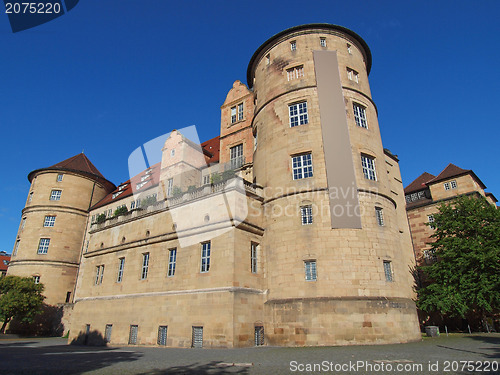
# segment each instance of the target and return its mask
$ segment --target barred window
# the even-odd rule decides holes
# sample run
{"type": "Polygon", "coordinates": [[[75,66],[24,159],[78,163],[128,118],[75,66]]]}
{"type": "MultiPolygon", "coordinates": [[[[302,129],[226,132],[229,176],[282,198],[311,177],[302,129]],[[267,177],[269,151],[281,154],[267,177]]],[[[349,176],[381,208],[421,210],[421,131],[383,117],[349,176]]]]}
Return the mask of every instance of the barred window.
{"type": "Polygon", "coordinates": [[[379,226],[384,226],[384,224],[383,209],[380,207],[375,207],[375,211],[377,222],[379,226]]]}
{"type": "Polygon", "coordinates": [[[303,66],[299,66],[288,69],[287,70],[287,80],[289,81],[297,79],[304,76],[304,71],[303,66]]]}

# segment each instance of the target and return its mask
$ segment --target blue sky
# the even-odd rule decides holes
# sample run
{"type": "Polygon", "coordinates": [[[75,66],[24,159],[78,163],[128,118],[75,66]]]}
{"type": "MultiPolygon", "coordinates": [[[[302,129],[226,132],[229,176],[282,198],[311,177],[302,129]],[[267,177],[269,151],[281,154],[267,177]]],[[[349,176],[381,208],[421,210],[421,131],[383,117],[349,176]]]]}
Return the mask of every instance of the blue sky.
{"type": "Polygon", "coordinates": [[[29,187],[27,175],[31,170],[52,165],[83,150],[103,175],[116,184],[128,179],[127,161],[130,153],[142,144],[173,129],[196,125],[202,142],[219,134],[221,104],[235,79],[246,82],[246,68],[252,54],[266,39],[282,30],[299,24],[321,22],[342,25],[358,33],[370,46],[373,60],[370,82],[373,98],[379,109],[379,120],[384,146],[400,156],[400,166],[405,186],[424,171],[437,174],[450,162],[475,172],[495,195],[500,199],[499,173],[494,169],[500,122],[497,118],[500,99],[500,40],[500,1],[251,1],[246,1],[82,0],[71,12],[51,22],[16,34],[12,34],[6,14],[0,14],[0,44],[2,51],[0,62],[0,117],[3,145],[0,149],[2,168],[0,188],[4,198],[0,207],[0,249],[11,253],[29,187]]]}

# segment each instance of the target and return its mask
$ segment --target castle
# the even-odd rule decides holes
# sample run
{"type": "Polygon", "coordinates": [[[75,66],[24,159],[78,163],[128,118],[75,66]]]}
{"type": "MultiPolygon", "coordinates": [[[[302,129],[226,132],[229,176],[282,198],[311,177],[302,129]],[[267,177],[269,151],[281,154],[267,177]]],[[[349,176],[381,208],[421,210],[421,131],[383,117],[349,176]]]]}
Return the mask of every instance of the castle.
{"type": "Polygon", "coordinates": [[[174,130],[156,146],[160,156],[155,162],[136,162],[131,179],[116,188],[82,153],[48,168],[32,171],[28,177],[31,184],[8,274],[31,276],[46,286],[47,304],[66,303],[70,329],[70,340],[97,330],[112,344],[155,345],[174,347],[244,347],[256,345],[301,346],[407,342],[421,338],[412,288],[414,280],[410,271],[415,262],[405,208],[405,199],[397,157],[382,147],[376,108],[371,96],[368,78],[372,61],[369,48],[359,35],[343,27],[327,24],[307,24],[284,30],[262,44],[253,55],[247,69],[247,86],[236,80],[221,108],[220,136],[200,144],[183,130],[174,130]]]}

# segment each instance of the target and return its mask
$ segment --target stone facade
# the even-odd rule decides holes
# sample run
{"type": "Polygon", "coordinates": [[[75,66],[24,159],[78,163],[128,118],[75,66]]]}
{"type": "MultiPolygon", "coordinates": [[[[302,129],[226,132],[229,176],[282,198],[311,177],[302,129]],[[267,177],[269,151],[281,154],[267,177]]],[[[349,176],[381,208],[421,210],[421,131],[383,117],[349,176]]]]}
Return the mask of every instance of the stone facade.
{"type": "Polygon", "coordinates": [[[70,342],[96,331],[112,344],[221,347],[377,344],[413,341],[420,337],[412,287],[414,280],[409,270],[415,265],[397,156],[382,147],[375,103],[371,98],[368,76],[372,60],[368,46],[358,35],[343,27],[325,24],[296,26],[274,36],[257,49],[249,64],[247,74],[249,87],[236,80],[221,107],[220,137],[197,146],[179,131],[173,131],[163,144],[162,159],[107,194],[86,211],[89,219],[81,222],[79,268],[72,311],[70,342]]]}

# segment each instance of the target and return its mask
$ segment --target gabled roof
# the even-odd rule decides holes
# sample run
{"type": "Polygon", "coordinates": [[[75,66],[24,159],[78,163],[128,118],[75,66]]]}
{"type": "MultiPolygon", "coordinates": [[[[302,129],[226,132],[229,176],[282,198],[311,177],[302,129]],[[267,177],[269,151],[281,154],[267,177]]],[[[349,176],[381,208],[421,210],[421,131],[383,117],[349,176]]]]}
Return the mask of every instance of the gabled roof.
{"type": "Polygon", "coordinates": [[[73,172],[90,177],[95,180],[99,181],[105,185],[108,191],[115,189],[115,185],[106,179],[92,163],[83,152],[65,160],[55,164],[47,168],[43,168],[39,169],[33,171],[28,174],[28,179],[31,183],[33,178],[38,172],[50,170],[59,171],[68,171],[73,172]]]}
{"type": "Polygon", "coordinates": [[[466,170],[459,167],[451,163],[448,164],[448,165],[440,174],[427,183],[434,183],[455,177],[458,177],[466,174],[470,174],[481,186],[484,190],[486,187],[482,181],[478,178],[472,170],[466,170]]]}
{"type": "Polygon", "coordinates": [[[213,138],[202,143],[201,142],[201,147],[206,151],[209,153],[208,158],[206,161],[208,165],[219,162],[220,150],[220,136],[216,136],[218,137],[213,138]]]}
{"type": "Polygon", "coordinates": [[[423,189],[427,187],[426,183],[435,178],[435,176],[429,173],[425,172],[423,174],[418,177],[404,189],[405,194],[406,194],[418,191],[423,189]]]}

